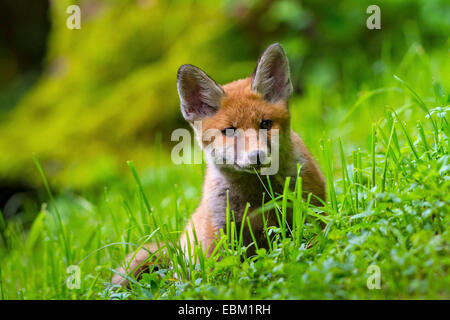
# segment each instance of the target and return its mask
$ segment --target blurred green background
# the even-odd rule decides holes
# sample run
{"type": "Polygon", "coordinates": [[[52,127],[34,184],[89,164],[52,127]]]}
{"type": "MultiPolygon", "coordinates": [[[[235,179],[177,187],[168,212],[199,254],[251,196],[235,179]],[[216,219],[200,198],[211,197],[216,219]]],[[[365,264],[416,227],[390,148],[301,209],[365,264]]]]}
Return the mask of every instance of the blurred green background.
{"type": "MultiPolygon", "coordinates": [[[[395,90],[399,83],[391,76],[396,74],[409,83],[425,98],[433,95],[428,84],[432,81],[445,88],[450,88],[449,36],[450,32],[450,9],[448,1],[440,0],[331,1],[317,0],[246,0],[242,1],[144,0],[17,1],[7,0],[0,3],[0,175],[1,207],[14,192],[32,189],[42,184],[32,158],[33,153],[38,157],[53,187],[74,190],[102,187],[129,173],[125,160],[133,160],[138,168],[150,167],[159,161],[170,162],[170,157],[160,160],[160,154],[170,154],[170,133],[176,128],[187,126],[180,114],[176,86],[176,71],[181,64],[188,63],[199,66],[221,84],[250,75],[261,52],[272,42],[281,42],[290,60],[294,90],[291,104],[294,127],[319,159],[319,139],[324,136],[343,136],[349,148],[362,145],[372,123],[382,116],[386,108],[401,106],[409,102],[395,90]],[[366,25],[366,7],[375,3],[381,7],[381,30],[367,30],[366,25]],[[73,3],[81,6],[81,30],[71,30],[66,27],[67,7],[73,3]],[[368,93],[371,97],[359,103],[368,93]]],[[[414,111],[406,109],[404,119],[414,119],[414,111]]]]}

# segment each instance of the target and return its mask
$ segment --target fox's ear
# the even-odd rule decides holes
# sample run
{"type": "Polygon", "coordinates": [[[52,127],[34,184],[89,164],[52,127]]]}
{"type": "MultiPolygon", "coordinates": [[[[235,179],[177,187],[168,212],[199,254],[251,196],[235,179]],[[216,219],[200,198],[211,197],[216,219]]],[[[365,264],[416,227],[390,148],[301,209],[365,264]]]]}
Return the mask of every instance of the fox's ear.
{"type": "Polygon", "coordinates": [[[262,95],[264,99],[272,103],[277,102],[282,99],[287,100],[292,92],[292,86],[290,78],[289,63],[286,55],[281,45],[276,43],[269,46],[261,56],[258,61],[256,69],[253,75],[252,86],[251,85],[252,90],[262,95]]]}
{"type": "Polygon", "coordinates": [[[222,88],[216,82],[200,69],[191,65],[182,65],[179,69],[177,75],[177,86],[181,107],[181,111],[185,119],[191,122],[196,120],[200,120],[205,117],[214,115],[220,107],[220,100],[225,94],[222,88]]]}

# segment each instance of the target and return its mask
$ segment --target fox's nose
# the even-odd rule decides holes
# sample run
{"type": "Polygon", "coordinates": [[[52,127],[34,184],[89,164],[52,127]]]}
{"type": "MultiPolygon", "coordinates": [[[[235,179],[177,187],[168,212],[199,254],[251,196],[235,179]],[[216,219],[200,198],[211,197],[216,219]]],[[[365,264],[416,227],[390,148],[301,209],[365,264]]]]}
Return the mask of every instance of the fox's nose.
{"type": "Polygon", "coordinates": [[[249,153],[249,157],[251,164],[255,164],[260,165],[265,161],[266,157],[266,155],[264,151],[260,150],[254,150],[256,151],[252,151],[249,153]]]}

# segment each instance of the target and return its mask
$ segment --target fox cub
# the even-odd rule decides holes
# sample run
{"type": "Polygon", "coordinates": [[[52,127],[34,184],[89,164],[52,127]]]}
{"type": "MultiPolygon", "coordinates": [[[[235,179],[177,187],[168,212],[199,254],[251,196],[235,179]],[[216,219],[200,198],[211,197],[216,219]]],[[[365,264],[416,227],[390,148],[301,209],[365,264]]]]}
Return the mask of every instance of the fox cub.
{"type": "MultiPolygon", "coordinates": [[[[180,99],[182,116],[192,125],[199,144],[205,152],[207,161],[201,202],[188,223],[185,231],[179,240],[182,249],[186,252],[187,241],[194,242],[193,229],[199,243],[207,255],[211,254],[220,229],[226,230],[226,215],[227,201],[237,223],[241,223],[245,209],[248,203],[247,215],[250,219],[251,229],[259,247],[267,247],[262,215],[250,213],[261,206],[263,199],[269,200],[266,177],[259,175],[272,166],[273,171],[268,173],[272,189],[275,194],[282,193],[286,178],[291,176],[290,187],[294,188],[299,163],[302,188],[305,197],[312,192],[311,203],[319,205],[326,195],[324,178],[316,162],[298,135],[291,130],[288,100],[292,92],[288,60],[284,51],[280,44],[271,44],[259,59],[255,70],[251,76],[222,86],[218,84],[203,71],[193,65],[184,65],[179,68],[177,76],[177,87],[180,99]],[[205,140],[205,133],[212,130],[219,133],[205,140]]],[[[132,274],[136,277],[148,270],[150,265],[156,262],[148,261],[150,256],[159,261],[164,253],[163,248],[153,255],[159,248],[154,244],[149,244],[135,254],[131,255],[113,278],[113,283],[127,286],[127,281],[120,274],[132,274]]],[[[274,210],[265,213],[266,224],[270,226],[278,224],[274,210]]],[[[244,229],[243,240],[245,245],[252,243],[252,237],[248,229],[244,229]]],[[[288,213],[287,222],[292,221],[292,213],[288,213]]],[[[254,252],[250,246],[248,253],[254,252]]]]}

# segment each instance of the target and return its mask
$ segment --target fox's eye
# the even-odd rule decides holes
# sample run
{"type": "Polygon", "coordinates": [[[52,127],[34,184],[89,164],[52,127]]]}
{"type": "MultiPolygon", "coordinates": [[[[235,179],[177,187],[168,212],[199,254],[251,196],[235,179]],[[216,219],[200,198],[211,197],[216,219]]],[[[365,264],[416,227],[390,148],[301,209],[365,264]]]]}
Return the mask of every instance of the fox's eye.
{"type": "Polygon", "coordinates": [[[236,128],[234,127],[229,127],[227,128],[226,128],[222,130],[222,134],[229,137],[232,137],[235,133],[236,128]]]}
{"type": "Polygon", "coordinates": [[[272,124],[273,124],[272,120],[263,120],[260,125],[260,129],[264,129],[269,130],[272,128],[272,124]]]}

